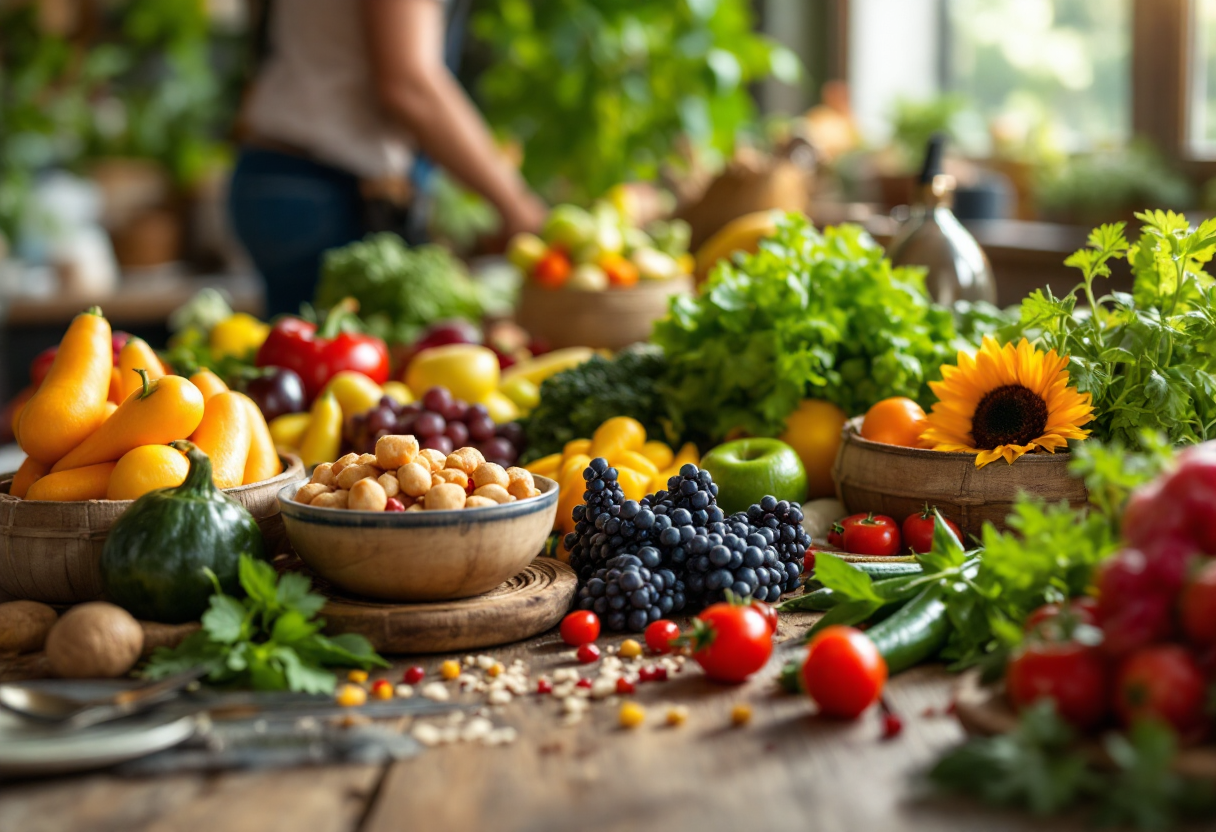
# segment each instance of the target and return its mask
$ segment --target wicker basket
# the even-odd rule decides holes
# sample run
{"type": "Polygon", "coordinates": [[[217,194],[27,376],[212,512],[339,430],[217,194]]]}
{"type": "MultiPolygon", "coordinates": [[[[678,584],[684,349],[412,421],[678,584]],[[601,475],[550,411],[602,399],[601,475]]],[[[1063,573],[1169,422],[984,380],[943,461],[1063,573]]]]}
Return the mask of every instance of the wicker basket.
{"type": "MultiPolygon", "coordinates": [[[[12,474],[0,475],[0,596],[56,604],[68,604],[94,600],[101,597],[100,556],[109,528],[133,501],[98,500],[64,503],[22,500],[8,496],[12,474]]],[[[256,519],[264,537],[267,553],[272,555],[284,550],[287,536],[279,512],[277,493],[282,486],[304,477],[304,469],[298,456],[282,456],[285,471],[274,479],[226,490],[228,494],[245,506],[256,519]]]]}
{"type": "Polygon", "coordinates": [[[536,339],[546,341],[551,348],[582,346],[600,349],[616,350],[650,338],[654,322],[667,315],[669,297],[678,294],[691,294],[693,290],[692,278],[685,276],[663,281],[642,281],[632,288],[597,292],[546,289],[528,281],[522,287],[516,317],[516,322],[536,339]]]}
{"type": "Polygon", "coordinates": [[[1066,501],[1076,509],[1087,503],[1088,494],[1083,482],[1068,475],[1067,466],[1071,456],[1066,453],[1025,455],[1011,465],[999,461],[976,469],[974,455],[908,448],[869,441],[859,436],[860,419],[854,419],[844,427],[843,439],[833,470],[838,495],[849,513],[873,512],[893,517],[899,522],[928,503],[959,524],[965,536],[978,536],[985,521],[1002,530],[1018,493],[1025,492],[1052,502],[1066,501]]]}

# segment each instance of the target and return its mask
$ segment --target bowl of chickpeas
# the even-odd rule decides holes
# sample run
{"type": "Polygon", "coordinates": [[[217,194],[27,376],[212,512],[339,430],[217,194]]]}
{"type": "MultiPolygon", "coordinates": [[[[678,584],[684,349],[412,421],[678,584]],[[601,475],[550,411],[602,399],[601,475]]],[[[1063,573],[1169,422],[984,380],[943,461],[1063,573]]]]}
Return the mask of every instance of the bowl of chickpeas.
{"type": "Polygon", "coordinates": [[[406,602],[450,600],[484,594],[518,574],[540,553],[556,519],[558,484],[520,468],[506,468],[486,460],[474,447],[460,448],[448,455],[421,447],[414,436],[380,437],[372,454],[348,454],[337,461],[316,466],[310,480],[290,484],[278,493],[286,533],[295,551],[311,570],[346,592],[380,600],[406,602]]]}

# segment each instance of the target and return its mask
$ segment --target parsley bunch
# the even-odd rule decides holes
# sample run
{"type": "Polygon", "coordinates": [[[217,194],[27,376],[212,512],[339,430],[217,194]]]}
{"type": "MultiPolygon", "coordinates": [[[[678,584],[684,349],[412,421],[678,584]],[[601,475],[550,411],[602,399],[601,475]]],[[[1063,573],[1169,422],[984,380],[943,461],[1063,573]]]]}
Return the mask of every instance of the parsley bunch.
{"type": "Polygon", "coordinates": [[[1065,264],[1079,268],[1084,279],[1071,293],[1058,299],[1049,290],[1037,290],[1022,302],[1018,322],[1001,332],[1006,341],[1026,336],[1037,344],[1071,357],[1069,369],[1072,383],[1092,396],[1095,415],[1093,437],[1134,447],[1144,429],[1162,433],[1174,444],[1200,442],[1216,436],[1216,285],[1203,266],[1216,254],[1216,219],[1210,219],[1193,229],[1184,215],[1156,210],[1135,215],[1144,223],[1140,240],[1131,245],[1123,235],[1124,223],[1100,226],[1089,235],[1088,247],[1070,255],[1065,264]],[[1132,294],[1116,292],[1097,297],[1095,279],[1109,277],[1111,260],[1126,259],[1135,277],[1132,294]],[[1077,305],[1084,298],[1088,308],[1077,305]]]}
{"type": "Polygon", "coordinates": [[[243,601],[224,594],[212,573],[211,577],[216,586],[207,611],[202,615],[202,628],[173,649],[157,648],[144,671],[145,678],[159,679],[201,664],[209,667],[208,682],[267,690],[285,690],[328,694],[334,691],[336,679],[325,667],[389,667],[364,637],[353,633],[329,637],[320,634],[324,621],[315,617],[325,603],[325,597],[310,591],[310,579],[291,571],[276,578],[276,571],[268,563],[242,555],[239,566],[239,580],[247,596],[243,601]]]}

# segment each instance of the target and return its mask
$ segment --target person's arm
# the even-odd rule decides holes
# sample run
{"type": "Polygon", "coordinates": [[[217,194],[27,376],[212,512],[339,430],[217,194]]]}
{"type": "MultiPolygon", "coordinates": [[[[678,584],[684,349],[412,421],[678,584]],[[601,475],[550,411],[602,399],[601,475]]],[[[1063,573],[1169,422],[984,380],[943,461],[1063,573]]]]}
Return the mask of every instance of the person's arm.
{"type": "Polygon", "coordinates": [[[455,177],[492,203],[502,215],[506,232],[535,231],[544,220],[545,206],[527,187],[515,169],[500,155],[483,120],[444,64],[444,6],[439,0],[362,0],[364,25],[381,105],[401,122],[425,153],[455,177]]]}

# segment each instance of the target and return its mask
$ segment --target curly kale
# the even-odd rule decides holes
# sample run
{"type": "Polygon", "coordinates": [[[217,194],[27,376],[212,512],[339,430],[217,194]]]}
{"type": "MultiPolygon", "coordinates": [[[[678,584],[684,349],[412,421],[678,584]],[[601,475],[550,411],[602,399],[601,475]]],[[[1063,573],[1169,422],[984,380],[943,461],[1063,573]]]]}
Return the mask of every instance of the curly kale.
{"type": "Polygon", "coordinates": [[[656,389],[656,383],[666,367],[665,355],[661,349],[646,345],[639,345],[622,351],[609,360],[597,355],[579,366],[554,375],[541,384],[541,403],[522,423],[527,439],[526,461],[561,451],[565,444],[574,439],[590,437],[601,423],[614,416],[630,416],[640,421],[652,438],[667,438],[667,427],[663,419],[664,405],[656,389]]]}

